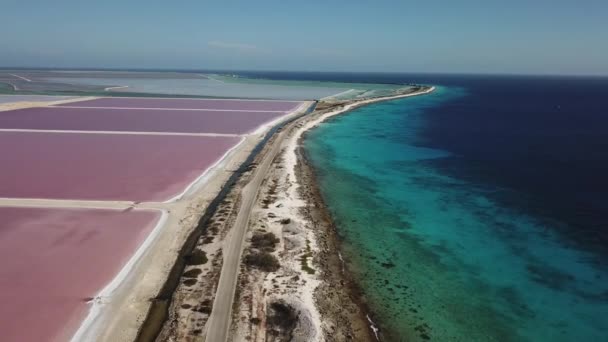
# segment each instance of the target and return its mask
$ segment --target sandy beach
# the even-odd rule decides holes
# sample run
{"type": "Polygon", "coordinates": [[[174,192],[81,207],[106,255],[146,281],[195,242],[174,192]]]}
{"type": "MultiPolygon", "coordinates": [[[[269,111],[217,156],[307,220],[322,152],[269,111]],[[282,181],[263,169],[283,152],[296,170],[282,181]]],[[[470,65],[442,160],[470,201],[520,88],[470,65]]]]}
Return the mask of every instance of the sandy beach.
{"type": "Polygon", "coordinates": [[[286,129],[287,136],[281,144],[281,151],[267,175],[258,195],[257,203],[251,214],[245,255],[258,252],[253,241],[258,236],[270,233],[278,239],[272,253],[280,263],[280,268],[274,272],[266,272],[255,267],[244,266],[240,278],[239,296],[236,300],[229,340],[236,341],[279,341],[290,337],[299,341],[309,341],[376,340],[376,335],[356,288],[347,274],[339,252],[339,244],[330,215],[326,210],[316,184],[313,172],[300,145],[306,132],[333,116],[339,115],[366,104],[428,93],[435,88],[427,88],[414,93],[367,100],[331,103],[320,103],[314,113],[299,120],[286,129]],[[289,316],[294,318],[291,322],[289,316]]]}
{"type": "Polygon", "coordinates": [[[86,100],[95,99],[95,97],[74,97],[48,96],[30,96],[26,95],[22,96],[15,96],[19,99],[16,101],[9,101],[9,95],[5,95],[3,98],[4,102],[0,102],[0,112],[5,111],[28,108],[37,107],[43,107],[68,103],[73,102],[85,101],[86,100]],[[59,97],[59,100],[53,99],[59,97]],[[44,98],[48,98],[48,100],[44,98]]]}

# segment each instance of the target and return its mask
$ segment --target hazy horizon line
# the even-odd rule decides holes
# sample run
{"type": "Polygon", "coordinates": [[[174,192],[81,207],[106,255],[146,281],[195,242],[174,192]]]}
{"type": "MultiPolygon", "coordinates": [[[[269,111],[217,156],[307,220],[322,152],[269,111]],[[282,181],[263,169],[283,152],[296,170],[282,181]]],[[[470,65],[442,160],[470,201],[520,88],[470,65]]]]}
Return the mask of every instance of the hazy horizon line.
{"type": "Polygon", "coordinates": [[[208,69],[202,68],[185,68],[163,67],[154,68],[120,67],[87,67],[83,66],[73,67],[31,66],[0,66],[0,70],[44,70],[67,71],[116,71],[139,72],[165,72],[198,73],[211,73],[215,72],[222,73],[255,72],[281,73],[344,74],[352,73],[357,74],[395,74],[418,75],[424,75],[485,76],[524,76],[567,77],[608,77],[608,73],[604,74],[600,73],[593,74],[589,73],[537,73],[515,72],[500,72],[444,71],[384,71],[364,70],[366,71],[340,70],[331,71],[323,70],[299,70],[277,69],[245,69],[237,68],[233,69],[213,68],[208,69]]]}

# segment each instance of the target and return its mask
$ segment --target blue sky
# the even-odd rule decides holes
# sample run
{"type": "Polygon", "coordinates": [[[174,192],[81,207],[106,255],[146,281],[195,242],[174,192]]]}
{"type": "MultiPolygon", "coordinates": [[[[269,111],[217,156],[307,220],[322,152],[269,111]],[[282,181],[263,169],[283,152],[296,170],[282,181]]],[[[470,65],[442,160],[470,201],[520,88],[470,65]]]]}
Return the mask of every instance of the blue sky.
{"type": "Polygon", "coordinates": [[[514,73],[549,74],[608,74],[608,1],[581,0],[439,1],[205,1],[201,0],[161,1],[141,1],[3,0],[0,9],[0,66],[165,68],[342,71],[514,73]]]}

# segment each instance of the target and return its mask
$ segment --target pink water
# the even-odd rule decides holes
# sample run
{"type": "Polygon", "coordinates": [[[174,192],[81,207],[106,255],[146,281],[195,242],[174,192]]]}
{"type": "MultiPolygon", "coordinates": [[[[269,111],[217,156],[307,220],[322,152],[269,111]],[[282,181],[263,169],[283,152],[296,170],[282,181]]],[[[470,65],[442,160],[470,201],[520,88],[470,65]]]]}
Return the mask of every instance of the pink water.
{"type": "Polygon", "coordinates": [[[88,298],[93,297],[115,277],[157,223],[160,215],[157,211],[132,210],[126,212],[115,210],[20,208],[0,207],[0,258],[2,265],[0,272],[0,331],[2,342],[17,342],[66,340],[74,333],[86,315],[90,306],[86,302],[88,298]]]}
{"type": "Polygon", "coordinates": [[[2,168],[0,175],[0,197],[25,198],[103,200],[165,201],[179,194],[208,168],[241,140],[236,137],[162,136],[144,135],[84,134],[29,133],[0,132],[0,164],[2,168]]]}
{"type": "Polygon", "coordinates": [[[301,102],[291,101],[253,100],[208,99],[172,99],[150,98],[116,98],[103,98],[86,101],[67,103],[59,106],[68,107],[75,106],[132,108],[169,108],[192,109],[213,109],[246,110],[281,111],[289,111],[294,109],[302,103],[301,102]]]}
{"type": "Polygon", "coordinates": [[[0,128],[11,129],[62,130],[103,131],[171,132],[184,133],[207,133],[244,134],[253,131],[260,126],[285,114],[280,112],[255,112],[167,110],[133,109],[81,108],[59,107],[39,107],[4,112],[0,112],[0,128]]]}

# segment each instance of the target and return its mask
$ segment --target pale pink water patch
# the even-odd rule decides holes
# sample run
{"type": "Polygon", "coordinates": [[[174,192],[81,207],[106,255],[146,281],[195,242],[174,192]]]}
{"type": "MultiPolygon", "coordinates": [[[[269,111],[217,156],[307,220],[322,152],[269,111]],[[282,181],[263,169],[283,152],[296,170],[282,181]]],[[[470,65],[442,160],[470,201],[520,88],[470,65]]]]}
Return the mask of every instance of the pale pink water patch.
{"type": "Polygon", "coordinates": [[[261,100],[210,99],[147,98],[127,98],[113,97],[111,98],[103,98],[91,100],[66,103],[57,106],[66,107],[84,106],[95,107],[118,108],[164,108],[197,109],[246,110],[279,111],[290,111],[300,106],[303,102],[291,101],[261,100]]]}
{"type": "Polygon", "coordinates": [[[36,107],[10,111],[0,112],[0,128],[7,129],[106,131],[164,132],[185,133],[201,133],[244,134],[253,131],[260,126],[276,119],[285,114],[280,112],[250,112],[228,111],[194,111],[172,110],[127,109],[53,107],[36,107]]]}
{"type": "Polygon", "coordinates": [[[21,198],[106,200],[151,201],[166,201],[183,192],[186,188],[242,139],[238,137],[177,136],[104,134],[46,133],[0,132],[0,164],[2,168],[0,175],[0,197],[21,198]]]}
{"type": "Polygon", "coordinates": [[[87,315],[90,305],[85,302],[95,296],[116,276],[159,221],[160,212],[140,210],[66,209],[0,207],[0,295],[0,328],[1,340],[6,342],[53,341],[69,339],[87,315]]]}

